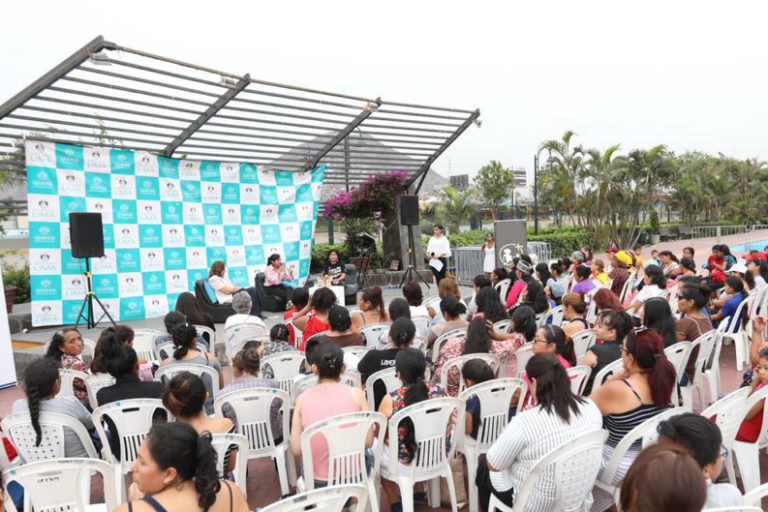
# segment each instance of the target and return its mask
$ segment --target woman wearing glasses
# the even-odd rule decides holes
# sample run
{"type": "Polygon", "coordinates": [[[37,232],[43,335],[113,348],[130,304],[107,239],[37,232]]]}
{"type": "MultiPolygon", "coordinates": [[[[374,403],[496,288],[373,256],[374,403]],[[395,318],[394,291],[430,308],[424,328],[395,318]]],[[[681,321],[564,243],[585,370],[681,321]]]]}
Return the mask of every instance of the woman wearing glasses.
{"type": "MultiPolygon", "coordinates": [[[[627,433],[640,424],[670,406],[670,397],[676,381],[676,376],[674,367],[664,354],[662,339],[656,331],[649,329],[643,329],[629,333],[621,347],[623,370],[616,373],[607,379],[605,383],[589,396],[598,406],[603,415],[603,423],[609,434],[603,452],[604,462],[609,459],[617,445],[627,433]]],[[[627,451],[617,470],[613,483],[619,484],[641,449],[638,445],[627,451]]],[[[591,511],[603,511],[613,506],[613,498],[609,493],[595,489],[594,494],[594,504],[591,511]]]]}

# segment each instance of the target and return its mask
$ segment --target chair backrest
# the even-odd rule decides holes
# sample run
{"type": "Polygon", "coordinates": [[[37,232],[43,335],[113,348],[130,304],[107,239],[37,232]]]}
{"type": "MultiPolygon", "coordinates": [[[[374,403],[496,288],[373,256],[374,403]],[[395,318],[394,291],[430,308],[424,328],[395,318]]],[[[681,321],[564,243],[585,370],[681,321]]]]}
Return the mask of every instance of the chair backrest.
{"type": "Polygon", "coordinates": [[[523,345],[516,350],[513,355],[516,359],[516,365],[515,378],[521,378],[525,370],[527,363],[533,355],[533,342],[528,342],[523,345]]]}
{"type": "MultiPolygon", "coordinates": [[[[594,325],[595,321],[597,317],[597,305],[596,301],[592,300],[593,295],[588,294],[590,299],[585,316],[586,322],[587,320],[588,325],[594,325]]],[[[595,293],[597,289],[599,288],[595,288],[595,293]]]]}
{"type": "Polygon", "coordinates": [[[89,356],[92,358],[94,355],[96,344],[96,342],[91,339],[86,338],[82,338],[83,346],[82,357],[89,356]]]}
{"type": "Polygon", "coordinates": [[[634,281],[632,276],[630,275],[624,284],[620,293],[619,299],[620,303],[624,303],[632,287],[634,281]]]}
{"type": "Polygon", "coordinates": [[[74,396],[74,379],[80,379],[85,383],[90,377],[88,373],[70,369],[65,369],[62,368],[58,369],[60,381],[60,389],[57,396],[71,397],[74,396]]]}
{"type": "Polygon", "coordinates": [[[721,324],[726,324],[727,326],[725,332],[727,334],[733,334],[740,330],[744,328],[744,323],[742,317],[743,310],[747,304],[747,300],[742,300],[731,318],[728,322],[725,319],[721,321],[721,324]]]}
{"type": "Polygon", "coordinates": [[[362,359],[365,355],[372,348],[365,346],[349,346],[347,347],[342,347],[342,351],[346,354],[350,354],[354,355],[357,359],[362,359]]]}
{"type": "Polygon", "coordinates": [[[166,410],[169,421],[173,417],[164,407],[161,400],[155,399],[141,398],[143,399],[127,399],[103,405],[94,410],[92,414],[93,423],[106,452],[107,458],[111,463],[120,465],[124,474],[131,470],[131,466],[137,455],[139,447],[152,426],[154,412],[160,409],[166,410]],[[110,432],[111,438],[117,436],[120,449],[120,461],[111,453],[109,439],[105,430],[103,421],[105,416],[109,417],[116,426],[117,432],[110,432]]]}
{"type": "Polygon", "coordinates": [[[416,328],[416,334],[422,336],[426,336],[429,331],[431,324],[431,318],[428,316],[422,316],[418,315],[411,318],[416,328]]]}
{"type": "Polygon", "coordinates": [[[329,330],[325,330],[314,334],[306,339],[304,342],[305,346],[312,340],[319,337],[327,335],[330,331],[329,330]]]}
{"type": "Polygon", "coordinates": [[[461,339],[467,337],[467,329],[456,329],[445,332],[437,338],[433,344],[432,351],[432,362],[437,361],[442,344],[446,341],[453,338],[457,338],[461,339]]]}
{"type": "Polygon", "coordinates": [[[440,384],[444,390],[448,389],[448,381],[449,373],[454,369],[459,372],[459,392],[463,391],[465,387],[462,371],[463,367],[468,361],[478,359],[485,361],[491,368],[496,376],[498,374],[500,366],[500,361],[499,357],[493,354],[485,353],[473,353],[460,356],[449,360],[443,364],[440,374],[440,384]]]}
{"type": "Polygon", "coordinates": [[[61,413],[49,412],[39,412],[39,422],[42,434],[40,445],[36,447],[36,435],[28,412],[15,412],[5,416],[0,423],[0,427],[15,447],[22,461],[26,463],[42,460],[65,457],[65,427],[71,429],[79,439],[89,457],[99,458],[88,431],[82,423],[72,416],[61,413]]]}
{"type": "Polygon", "coordinates": [[[105,510],[113,510],[120,503],[122,484],[119,468],[103,460],[84,458],[71,458],[33,462],[5,471],[3,477],[6,498],[5,502],[8,512],[17,512],[7,489],[11,481],[23,487],[25,500],[37,512],[80,511],[90,510],[93,505],[89,491],[91,487],[91,477],[95,472],[102,475],[105,510]]]}
{"type": "Polygon", "coordinates": [[[213,352],[216,340],[215,330],[203,325],[193,324],[197,332],[198,336],[204,338],[208,342],[210,350],[213,352]]]}
{"type": "Polygon", "coordinates": [[[294,347],[298,347],[301,345],[303,337],[303,332],[294,325],[292,319],[290,319],[285,322],[286,326],[290,326],[294,334],[294,347]]]}
{"type": "Polygon", "coordinates": [[[692,342],[689,351],[689,358],[692,354],[695,347],[699,347],[696,357],[693,381],[693,385],[698,385],[714,351],[715,351],[720,340],[720,331],[713,329],[700,336],[692,342]]]}
{"type": "Polygon", "coordinates": [[[560,326],[563,320],[564,314],[562,305],[558,305],[550,310],[544,320],[544,325],[551,324],[551,325],[560,326]]]}
{"type": "Polygon", "coordinates": [[[166,382],[164,379],[171,379],[180,372],[189,372],[200,377],[205,381],[206,374],[211,382],[211,387],[208,391],[213,397],[219,390],[219,373],[215,368],[201,364],[189,363],[176,363],[172,364],[168,364],[157,369],[154,376],[155,381],[166,382]]]}
{"type": "Polygon", "coordinates": [[[700,413],[703,417],[710,418],[716,416],[715,422],[720,429],[722,436],[722,443],[724,447],[730,449],[734,442],[739,429],[744,418],[748,410],[748,396],[750,391],[750,387],[744,387],[730,393],[713,404],[700,413]]]}
{"type": "Polygon", "coordinates": [[[421,305],[427,308],[431,307],[438,315],[441,313],[440,308],[440,303],[442,299],[439,297],[429,297],[431,298],[424,299],[421,305]]]}
{"type": "Polygon", "coordinates": [[[175,346],[172,340],[158,344],[154,344],[155,361],[161,361],[167,359],[172,356],[175,350],[175,346]],[[163,353],[166,355],[163,357],[163,353]]]}
{"type": "Polygon", "coordinates": [[[136,329],[134,332],[134,339],[131,347],[135,350],[139,359],[152,360],[155,358],[155,353],[154,342],[155,338],[163,334],[162,332],[149,329],[136,329]]]}
{"type": "Polygon", "coordinates": [[[228,473],[227,468],[227,463],[233,455],[235,458],[235,465],[233,470],[234,476],[234,482],[238,486],[245,496],[247,496],[247,483],[246,479],[249,450],[249,442],[247,438],[240,434],[221,433],[212,435],[212,445],[217,454],[217,468],[220,478],[226,478],[228,473]]]}
{"type": "Polygon", "coordinates": [[[391,416],[388,423],[388,447],[390,464],[394,465],[398,458],[398,427],[403,420],[408,418],[412,421],[414,440],[416,447],[413,459],[407,469],[409,474],[419,480],[424,480],[444,473],[446,466],[452,458],[459,436],[463,435],[465,403],[457,398],[434,398],[405,407],[391,416]]]}
{"type": "Polygon", "coordinates": [[[527,390],[527,385],[522,379],[510,378],[495,379],[478,384],[466,389],[458,397],[465,403],[471,396],[476,396],[480,403],[480,423],[478,427],[476,441],[479,453],[485,452],[496,441],[508,424],[509,410],[514,393],[519,392],[520,396],[517,406],[519,411],[523,403],[527,390]]]}
{"type": "Polygon", "coordinates": [[[515,499],[514,512],[522,512],[535,493],[540,479],[547,472],[555,485],[555,503],[551,510],[582,510],[583,504],[589,498],[602,462],[602,449],[608,434],[606,430],[598,430],[575,437],[561,444],[539,460],[528,473],[519,490],[515,490],[515,499]]]}
{"type": "Polygon", "coordinates": [[[388,394],[395,391],[401,387],[402,383],[396,375],[396,371],[394,367],[378,371],[370,375],[367,380],[365,386],[366,398],[370,409],[374,410],[375,405],[374,388],[376,382],[380,381],[385,385],[387,395],[388,394]]]}
{"type": "Polygon", "coordinates": [[[509,332],[510,325],[511,323],[511,319],[503,319],[498,321],[493,324],[494,331],[498,333],[504,334],[509,332]]]}
{"type": "Polygon", "coordinates": [[[305,353],[298,351],[285,351],[269,355],[261,359],[260,366],[263,371],[268,365],[271,369],[273,374],[273,379],[277,381],[279,388],[285,392],[290,394],[292,392],[293,380],[295,376],[299,375],[302,363],[305,361],[305,353]]]}
{"type": "Polygon", "coordinates": [[[689,411],[681,407],[674,407],[663,410],[656,415],[646,420],[629,431],[619,442],[607,462],[600,476],[600,480],[610,485],[613,484],[617,471],[624,457],[634,444],[639,441],[643,448],[655,442],[658,438],[658,433],[657,428],[660,423],[672,417],[689,411]]]}
{"type": "Polygon", "coordinates": [[[363,325],[359,330],[364,339],[364,345],[369,348],[377,346],[382,333],[388,333],[391,325],[391,324],[383,322],[379,323],[375,323],[363,325]]]}
{"type": "Polygon", "coordinates": [[[597,389],[602,386],[606,378],[610,375],[619,370],[623,368],[623,360],[620,358],[605,366],[597,373],[593,382],[592,391],[593,392],[597,389]]]}
{"type": "Polygon", "coordinates": [[[378,475],[379,466],[386,428],[386,417],[381,413],[368,411],[337,415],[315,423],[301,433],[300,441],[302,453],[307,454],[303,459],[303,476],[308,488],[313,490],[315,469],[311,445],[312,440],[318,436],[326,441],[328,453],[327,485],[339,485],[364,483],[378,475]],[[374,446],[373,466],[370,475],[367,473],[365,459],[368,435],[373,429],[376,433],[377,441],[374,446]]]}
{"type": "Polygon", "coordinates": [[[589,347],[595,343],[598,338],[594,329],[586,329],[575,333],[572,337],[577,364],[582,361],[589,347]]]}
{"type": "Polygon", "coordinates": [[[506,299],[508,292],[509,288],[511,285],[511,279],[503,279],[497,283],[494,287],[498,292],[503,304],[506,299]]]}
{"type": "Polygon", "coordinates": [[[675,369],[678,381],[679,381],[685,369],[691,349],[692,342],[688,341],[680,341],[669,346],[664,349],[665,354],[667,358],[673,365],[675,369]]]}
{"type": "Polygon", "coordinates": [[[592,371],[592,367],[580,365],[569,368],[567,370],[568,375],[571,380],[571,390],[573,394],[580,396],[582,395],[587,382],[592,371]]]}
{"type": "Polygon", "coordinates": [[[88,378],[85,382],[86,390],[87,390],[89,403],[92,410],[96,409],[98,407],[97,394],[100,389],[113,385],[116,381],[114,377],[108,374],[96,374],[88,378]]]}
{"type": "Polygon", "coordinates": [[[245,322],[231,325],[225,329],[224,333],[226,353],[230,360],[240,351],[247,341],[254,340],[259,340],[263,342],[269,341],[269,333],[264,326],[259,324],[245,322]]]}
{"type": "Polygon", "coordinates": [[[364,485],[344,485],[323,488],[295,495],[278,501],[266,507],[260,509],[260,512],[341,512],[347,507],[347,503],[353,499],[357,502],[356,510],[362,509],[363,505],[367,500],[368,492],[364,485]]]}
{"type": "Polygon", "coordinates": [[[360,372],[347,370],[340,375],[340,383],[348,385],[352,387],[362,388],[362,378],[360,372]]]}
{"type": "Polygon", "coordinates": [[[422,336],[415,336],[412,342],[411,347],[421,351],[426,357],[427,355],[426,337],[422,336]]]}
{"type": "Polygon", "coordinates": [[[274,451],[276,446],[275,439],[283,436],[283,443],[287,443],[290,419],[291,398],[289,394],[284,391],[273,388],[250,388],[227,393],[216,397],[214,401],[214,409],[216,417],[223,417],[222,407],[226,403],[232,407],[236,418],[237,433],[245,437],[248,443],[248,458],[254,458],[266,456],[274,451]],[[272,432],[271,415],[273,403],[278,403],[279,412],[282,416],[282,433],[272,432]]]}
{"type": "Polygon", "coordinates": [[[750,491],[745,493],[743,497],[743,502],[745,506],[760,506],[762,498],[768,496],[768,483],[765,483],[750,491]]]}

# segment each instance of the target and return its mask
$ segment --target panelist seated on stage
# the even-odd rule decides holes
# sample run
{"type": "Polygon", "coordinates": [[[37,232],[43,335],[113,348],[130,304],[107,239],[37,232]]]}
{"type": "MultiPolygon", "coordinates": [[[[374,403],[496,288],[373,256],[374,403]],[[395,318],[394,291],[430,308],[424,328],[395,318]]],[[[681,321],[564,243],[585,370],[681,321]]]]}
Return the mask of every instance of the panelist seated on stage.
{"type": "Polygon", "coordinates": [[[233,295],[241,290],[246,292],[251,296],[252,304],[250,314],[261,317],[261,304],[255,288],[253,287],[245,288],[235,285],[228,280],[225,276],[226,267],[223,261],[217,260],[212,265],[209,271],[208,283],[214,292],[217,302],[221,304],[232,303],[233,295]]]}
{"type": "Polygon", "coordinates": [[[326,263],[323,272],[323,276],[326,278],[330,278],[331,285],[344,285],[346,280],[345,265],[341,260],[339,252],[333,248],[328,254],[326,263]]]}
{"type": "Polygon", "coordinates": [[[293,282],[294,278],[291,271],[283,266],[280,255],[275,253],[269,256],[265,270],[264,291],[269,295],[280,298],[283,302],[287,301],[288,295],[288,291],[297,288],[293,282]]]}

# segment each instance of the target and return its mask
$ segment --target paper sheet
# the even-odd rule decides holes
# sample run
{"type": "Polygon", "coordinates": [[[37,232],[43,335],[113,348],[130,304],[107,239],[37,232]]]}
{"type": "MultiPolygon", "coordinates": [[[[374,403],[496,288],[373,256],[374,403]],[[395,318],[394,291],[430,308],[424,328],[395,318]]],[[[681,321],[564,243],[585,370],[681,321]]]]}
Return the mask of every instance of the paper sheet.
{"type": "Polygon", "coordinates": [[[431,258],[429,261],[429,265],[434,268],[437,272],[440,272],[443,268],[443,262],[436,258],[431,258]]]}

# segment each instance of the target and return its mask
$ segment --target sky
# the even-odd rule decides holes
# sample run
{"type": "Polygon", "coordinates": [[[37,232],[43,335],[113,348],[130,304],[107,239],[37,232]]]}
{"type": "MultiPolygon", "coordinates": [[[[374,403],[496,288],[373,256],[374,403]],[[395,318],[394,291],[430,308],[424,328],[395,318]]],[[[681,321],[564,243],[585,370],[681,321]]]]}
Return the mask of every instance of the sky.
{"type": "Polygon", "coordinates": [[[566,130],[575,130],[579,144],[602,149],[619,142],[623,151],[663,144],[677,152],[692,150],[768,160],[768,52],[764,25],[768,15],[768,1],[658,1],[630,2],[612,1],[458,2],[422,0],[377,2],[316,1],[272,2],[135,1],[118,3],[81,1],[5,2],[0,37],[0,103],[6,100],[99,34],[121,45],[235,73],[247,73],[261,79],[395,101],[481,110],[482,127],[471,126],[433,167],[444,175],[472,173],[492,159],[511,167],[525,166],[531,174],[535,153],[543,140],[561,137],[566,130]]]}

